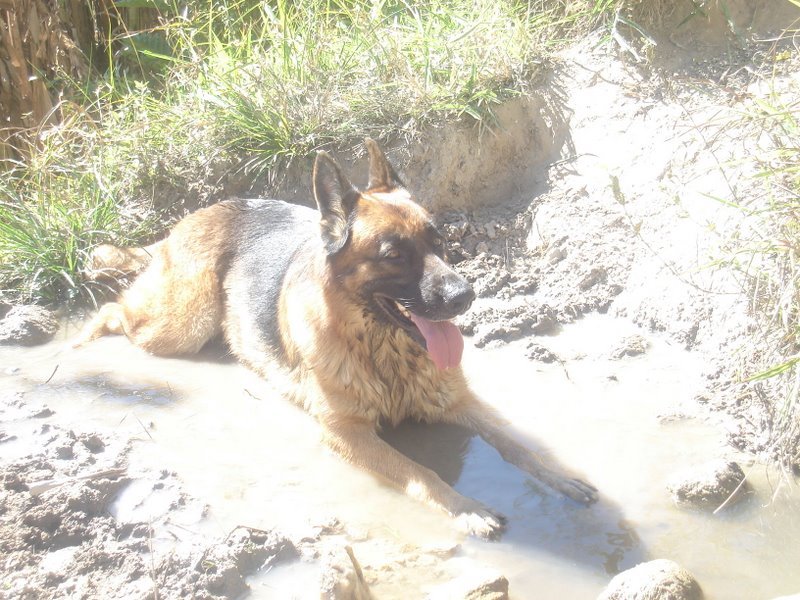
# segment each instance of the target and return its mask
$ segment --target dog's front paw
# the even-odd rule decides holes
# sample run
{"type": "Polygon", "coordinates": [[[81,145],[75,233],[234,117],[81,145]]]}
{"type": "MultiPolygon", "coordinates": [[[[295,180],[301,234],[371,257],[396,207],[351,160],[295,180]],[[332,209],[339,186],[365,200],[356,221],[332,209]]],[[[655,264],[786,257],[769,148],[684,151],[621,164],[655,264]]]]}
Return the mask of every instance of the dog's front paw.
{"type": "Polygon", "coordinates": [[[505,530],[507,520],[505,516],[491,510],[477,501],[473,501],[467,506],[454,516],[459,528],[466,533],[490,540],[495,540],[499,538],[505,530]]]}
{"type": "Polygon", "coordinates": [[[598,490],[593,486],[579,479],[560,476],[555,476],[548,484],[555,490],[572,499],[578,502],[586,505],[590,505],[598,500],[598,490]]]}

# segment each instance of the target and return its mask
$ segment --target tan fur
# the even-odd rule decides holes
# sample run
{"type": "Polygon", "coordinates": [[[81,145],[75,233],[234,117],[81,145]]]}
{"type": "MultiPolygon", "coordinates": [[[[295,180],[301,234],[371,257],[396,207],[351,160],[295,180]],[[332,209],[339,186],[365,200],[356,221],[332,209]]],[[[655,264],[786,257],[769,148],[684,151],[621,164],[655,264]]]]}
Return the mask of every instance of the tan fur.
{"type": "MultiPolygon", "coordinates": [[[[152,257],[147,268],[123,294],[119,302],[104,305],[75,342],[75,347],[109,333],[124,334],[134,343],[153,354],[167,356],[195,353],[211,339],[220,333],[223,313],[221,287],[218,270],[230,236],[228,218],[232,209],[228,203],[222,202],[211,207],[197,211],[179,222],[166,240],[152,247],[152,257]]],[[[133,254],[128,249],[119,249],[118,257],[127,262],[133,254]]],[[[107,261],[112,254],[105,251],[104,257],[107,261]]]]}
{"type": "Polygon", "coordinates": [[[396,424],[409,417],[438,422],[465,386],[460,370],[439,371],[427,357],[425,351],[400,330],[377,327],[370,317],[365,317],[363,307],[349,300],[354,292],[375,268],[361,260],[361,254],[367,254],[375,238],[374,232],[383,227],[391,227],[393,231],[412,230],[426,222],[417,206],[407,201],[398,211],[386,198],[380,204],[366,194],[359,202],[359,218],[353,227],[350,251],[334,259],[333,270],[337,275],[338,286],[332,286],[326,281],[324,259],[313,265],[315,272],[289,270],[287,284],[280,301],[284,339],[292,341],[287,350],[288,360],[298,382],[314,380],[305,401],[306,409],[324,418],[329,412],[342,417],[358,416],[376,425],[381,421],[396,424]],[[320,302],[303,301],[308,297],[321,298],[320,302]]]}
{"type": "Polygon", "coordinates": [[[500,419],[470,391],[461,368],[438,369],[422,347],[400,328],[380,324],[359,298],[364,283],[379,278],[392,268],[367,258],[375,255],[384,231],[420,240],[432,226],[426,212],[410,199],[407,191],[390,187],[388,179],[396,176],[381,153],[369,140],[371,189],[358,196],[347,249],[331,257],[322,252],[294,260],[285,274],[278,304],[278,321],[284,346],[280,358],[256,334],[250,311],[236,304],[239,288],[249,283],[238,278],[221,283],[226,253],[236,234],[228,221],[233,206],[224,202],[186,217],[153,253],[152,262],[119,301],[103,307],[79,340],[79,344],[108,333],[124,333],[135,343],[157,355],[191,354],[222,331],[235,355],[267,379],[285,378],[287,394],[319,419],[327,443],[347,460],[379,476],[414,496],[455,516],[465,530],[492,538],[502,530],[504,519],[475,500],[460,495],[431,470],[417,464],[384,442],[377,434],[382,423],[397,424],[406,419],[459,424],[482,436],[507,460],[564,494],[584,503],[596,500],[594,487],[554,472],[513,436],[500,419]],[[229,299],[226,311],[223,294],[229,299]]]}
{"type": "Polygon", "coordinates": [[[86,278],[93,281],[104,280],[114,280],[139,274],[148,266],[161,242],[140,248],[121,248],[107,244],[100,245],[93,250],[88,266],[84,274],[86,278]]]}

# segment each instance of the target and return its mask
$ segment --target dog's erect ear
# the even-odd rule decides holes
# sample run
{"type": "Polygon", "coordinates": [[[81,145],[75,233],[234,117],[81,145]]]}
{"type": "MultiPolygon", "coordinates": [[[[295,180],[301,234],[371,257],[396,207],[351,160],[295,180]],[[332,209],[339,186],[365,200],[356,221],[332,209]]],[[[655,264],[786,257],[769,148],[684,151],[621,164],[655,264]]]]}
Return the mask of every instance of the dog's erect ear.
{"type": "Polygon", "coordinates": [[[336,254],[345,244],[349,234],[350,217],[359,196],[358,192],[344,174],[336,161],[326,151],[319,151],[315,160],[312,177],[315,199],[321,215],[321,233],[325,248],[329,255],[336,254]]]}
{"type": "Polygon", "coordinates": [[[387,159],[385,155],[376,142],[370,138],[366,138],[364,142],[369,155],[369,180],[367,190],[384,189],[392,189],[400,187],[404,187],[404,185],[387,159]]]}

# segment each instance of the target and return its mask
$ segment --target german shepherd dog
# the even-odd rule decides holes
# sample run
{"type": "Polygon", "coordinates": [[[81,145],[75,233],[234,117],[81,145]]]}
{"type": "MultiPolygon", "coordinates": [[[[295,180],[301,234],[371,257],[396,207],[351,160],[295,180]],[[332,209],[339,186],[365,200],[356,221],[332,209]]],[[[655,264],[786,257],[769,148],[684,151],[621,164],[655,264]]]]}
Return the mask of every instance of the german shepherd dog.
{"type": "MultiPolygon", "coordinates": [[[[368,138],[369,180],[366,191],[357,191],[327,152],[318,152],[313,171],[313,189],[318,211],[274,200],[226,200],[184,217],[164,241],[150,248],[152,260],[117,303],[106,303],[80,335],[75,346],[109,333],[122,334],[150,353],[167,356],[193,354],[220,333],[240,360],[265,378],[287,375],[288,394],[318,419],[327,442],[339,455],[454,517],[464,531],[495,539],[503,531],[506,518],[473,499],[460,495],[431,470],[406,457],[377,436],[382,424],[395,425],[406,419],[457,424],[481,436],[508,461],[555,490],[586,505],[598,499],[595,487],[555,471],[509,433],[500,418],[469,389],[460,365],[464,338],[450,319],[467,311],[475,297],[472,287],[447,263],[445,241],[428,213],[414,201],[376,142],[368,138]]],[[[149,254],[138,249],[105,248],[127,267],[149,254]]]]}

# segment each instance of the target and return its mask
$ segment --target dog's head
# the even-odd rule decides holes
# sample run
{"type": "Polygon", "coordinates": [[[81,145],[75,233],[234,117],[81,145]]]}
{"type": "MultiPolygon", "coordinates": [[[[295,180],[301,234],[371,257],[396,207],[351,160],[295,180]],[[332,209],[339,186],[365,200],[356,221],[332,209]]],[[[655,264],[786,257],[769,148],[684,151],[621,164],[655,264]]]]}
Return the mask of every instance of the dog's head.
{"type": "Polygon", "coordinates": [[[445,240],[428,213],[412,199],[378,145],[368,138],[366,144],[369,155],[369,183],[364,193],[356,190],[333,159],[325,152],[318,153],[313,172],[314,193],[321,216],[321,235],[333,277],[338,285],[351,297],[388,325],[402,329],[428,352],[439,368],[458,366],[463,349],[463,339],[457,327],[448,321],[467,310],[476,296],[468,282],[451,268],[446,259],[445,240]]]}

